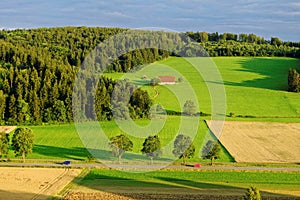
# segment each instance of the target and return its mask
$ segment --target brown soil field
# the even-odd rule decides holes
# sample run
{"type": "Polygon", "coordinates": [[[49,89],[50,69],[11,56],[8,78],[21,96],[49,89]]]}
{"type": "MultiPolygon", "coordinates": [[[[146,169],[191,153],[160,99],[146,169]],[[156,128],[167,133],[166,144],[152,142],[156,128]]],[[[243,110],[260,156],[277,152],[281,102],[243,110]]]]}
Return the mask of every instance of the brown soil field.
{"type": "Polygon", "coordinates": [[[67,200],[150,200],[148,199],[155,200],[208,200],[206,199],[215,200],[239,200],[242,198],[238,196],[206,195],[184,194],[154,194],[140,193],[136,194],[130,193],[124,193],[116,194],[104,192],[90,193],[86,193],[79,192],[75,193],[71,193],[69,194],[64,198],[67,200]]]}
{"type": "MultiPolygon", "coordinates": [[[[98,186],[96,181],[87,182],[83,185],[79,184],[76,184],[65,193],[62,195],[64,200],[132,200],[149,200],[147,199],[156,200],[199,200],[209,199],[212,200],[240,200],[243,195],[244,195],[246,190],[243,188],[224,189],[220,188],[189,188],[175,187],[171,188],[167,187],[142,187],[120,186],[117,179],[116,181],[116,186],[98,186]]],[[[262,199],[283,200],[296,200],[300,198],[296,196],[289,196],[294,194],[287,195],[263,191],[261,191],[262,199]]],[[[106,181],[104,179],[97,181],[106,181]]]]}
{"type": "Polygon", "coordinates": [[[61,190],[79,174],[81,170],[77,169],[70,169],[44,168],[20,168],[4,167],[0,167],[0,199],[2,200],[11,199],[9,200],[20,199],[47,199],[61,190]]]}
{"type": "MultiPolygon", "coordinates": [[[[144,193],[143,191],[139,192],[128,193],[116,192],[115,193],[102,191],[94,192],[71,192],[64,196],[63,200],[150,200],[148,199],[155,200],[212,200],[240,200],[245,193],[235,194],[236,191],[233,191],[233,194],[226,194],[226,190],[222,195],[218,190],[215,194],[214,191],[208,191],[201,193],[195,194],[197,193],[180,193],[180,190],[176,192],[172,193],[172,191],[167,192],[163,193],[156,192],[156,188],[152,188],[152,193],[146,192],[144,193]]],[[[278,200],[298,200],[298,197],[272,196],[270,198],[269,194],[267,197],[263,195],[263,199],[278,200]]]]}
{"type": "MultiPolygon", "coordinates": [[[[225,123],[219,140],[227,150],[234,158],[236,162],[266,163],[300,163],[300,123],[286,123],[264,122],[248,122],[226,121],[225,123]]],[[[207,121],[208,126],[210,126],[210,121],[207,121]]],[[[209,128],[214,132],[213,128],[209,128]]]]}
{"type": "Polygon", "coordinates": [[[11,132],[17,128],[17,126],[0,126],[0,132],[10,133],[11,132]]]}

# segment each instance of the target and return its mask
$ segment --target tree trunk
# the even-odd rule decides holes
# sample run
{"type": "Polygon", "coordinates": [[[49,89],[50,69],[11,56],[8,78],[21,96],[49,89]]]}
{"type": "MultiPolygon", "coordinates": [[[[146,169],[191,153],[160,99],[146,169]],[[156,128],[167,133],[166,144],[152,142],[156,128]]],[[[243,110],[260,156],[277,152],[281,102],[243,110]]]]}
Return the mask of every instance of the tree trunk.
{"type": "Polygon", "coordinates": [[[23,163],[25,163],[25,152],[22,152],[23,163]]]}
{"type": "Polygon", "coordinates": [[[118,163],[121,164],[121,159],[122,155],[119,155],[118,158],[118,163]]]}
{"type": "Polygon", "coordinates": [[[153,162],[153,157],[150,157],[150,163],[152,166],[153,162]]]}
{"type": "Polygon", "coordinates": [[[186,165],[186,158],[183,154],[182,159],[183,157],[183,164],[186,165]]]}
{"type": "Polygon", "coordinates": [[[212,157],[211,158],[211,165],[212,167],[214,163],[214,159],[216,158],[212,157]]]}

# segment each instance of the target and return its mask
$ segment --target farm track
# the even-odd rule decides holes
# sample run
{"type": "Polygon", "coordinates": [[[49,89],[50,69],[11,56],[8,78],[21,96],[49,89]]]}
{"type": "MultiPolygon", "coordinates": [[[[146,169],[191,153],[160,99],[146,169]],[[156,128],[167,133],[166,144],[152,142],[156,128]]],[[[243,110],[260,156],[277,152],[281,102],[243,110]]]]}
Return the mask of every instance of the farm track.
{"type": "Polygon", "coordinates": [[[66,176],[68,172],[68,170],[66,170],[63,172],[51,182],[50,183],[45,186],[47,187],[42,188],[37,194],[33,196],[32,200],[36,200],[43,199],[44,194],[45,194],[49,193],[47,192],[50,191],[52,186],[64,178],[64,176],[66,176]]]}
{"type": "Polygon", "coordinates": [[[159,94],[157,87],[154,86],[153,88],[155,92],[155,96],[154,94],[153,99],[156,99],[159,94]]]}
{"type": "Polygon", "coordinates": [[[72,168],[107,168],[111,169],[111,168],[119,170],[148,170],[171,169],[194,170],[216,170],[239,171],[269,171],[278,172],[283,171],[296,172],[300,172],[300,166],[299,168],[295,167],[267,167],[245,166],[203,166],[200,168],[195,168],[188,166],[175,166],[149,165],[148,166],[142,165],[138,165],[112,164],[108,166],[104,164],[72,164],[68,166],[67,166],[60,164],[35,163],[0,163],[0,167],[46,167],[53,168],[51,167],[60,168],[67,168],[65,169],[72,168]]]}

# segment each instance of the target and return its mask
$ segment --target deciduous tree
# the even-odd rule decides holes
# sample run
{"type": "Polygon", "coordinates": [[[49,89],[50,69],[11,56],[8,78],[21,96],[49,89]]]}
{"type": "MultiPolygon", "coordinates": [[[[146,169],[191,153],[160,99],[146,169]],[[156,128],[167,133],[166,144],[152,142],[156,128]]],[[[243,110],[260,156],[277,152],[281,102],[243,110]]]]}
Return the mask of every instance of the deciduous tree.
{"type": "Polygon", "coordinates": [[[188,136],[180,134],[180,135],[177,136],[174,142],[174,148],[172,152],[175,156],[179,156],[178,157],[183,159],[183,163],[186,164],[186,159],[189,158],[193,157],[195,152],[195,147],[192,142],[192,139],[188,136]]]}
{"type": "Polygon", "coordinates": [[[211,140],[209,140],[203,148],[202,151],[202,158],[205,159],[210,159],[211,161],[211,165],[213,165],[214,160],[218,158],[219,154],[221,149],[219,144],[218,143],[211,140]]]}
{"type": "Polygon", "coordinates": [[[161,154],[161,145],[159,137],[156,135],[154,136],[150,136],[146,138],[143,144],[143,147],[141,151],[142,153],[147,155],[150,159],[151,160],[151,164],[153,164],[153,158],[156,158],[160,156],[161,154]]]}
{"type": "Polygon", "coordinates": [[[295,92],[299,92],[300,88],[300,74],[294,69],[290,69],[288,75],[288,91],[295,92]]]}
{"type": "Polygon", "coordinates": [[[120,164],[122,156],[126,151],[132,151],[133,146],[133,142],[126,136],[123,134],[110,138],[111,142],[109,144],[112,150],[113,155],[117,156],[120,164]]]}
{"type": "Polygon", "coordinates": [[[192,115],[196,114],[196,107],[195,103],[191,100],[187,100],[184,105],[183,110],[184,114],[188,115],[192,115]]]}
{"type": "Polygon", "coordinates": [[[25,162],[25,158],[28,154],[32,152],[33,144],[34,140],[34,136],[33,131],[29,128],[17,128],[14,133],[12,140],[12,146],[16,156],[22,156],[23,160],[23,162],[25,162]]]}

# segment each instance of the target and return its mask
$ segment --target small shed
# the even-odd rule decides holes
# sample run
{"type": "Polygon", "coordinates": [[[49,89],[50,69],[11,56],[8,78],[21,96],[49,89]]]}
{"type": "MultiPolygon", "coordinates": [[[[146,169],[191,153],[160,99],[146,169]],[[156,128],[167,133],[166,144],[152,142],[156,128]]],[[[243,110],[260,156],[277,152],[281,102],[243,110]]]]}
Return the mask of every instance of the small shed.
{"type": "Polygon", "coordinates": [[[160,79],[160,85],[168,85],[175,84],[176,82],[176,77],[174,76],[161,76],[157,77],[160,79]]]}

